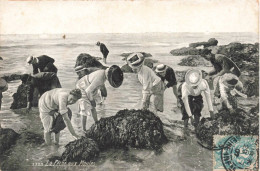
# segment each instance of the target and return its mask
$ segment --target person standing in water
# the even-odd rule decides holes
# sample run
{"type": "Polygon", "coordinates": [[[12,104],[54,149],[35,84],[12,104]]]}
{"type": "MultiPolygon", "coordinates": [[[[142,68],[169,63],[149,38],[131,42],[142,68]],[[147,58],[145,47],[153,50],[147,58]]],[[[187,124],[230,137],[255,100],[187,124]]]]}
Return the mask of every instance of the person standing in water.
{"type": "Polygon", "coordinates": [[[32,64],[33,68],[33,74],[36,74],[40,72],[52,72],[57,73],[58,70],[57,69],[55,65],[54,64],[55,60],[52,58],[46,55],[42,55],[38,57],[34,57],[32,56],[28,57],[26,61],[28,64],[32,64]]]}
{"type": "Polygon", "coordinates": [[[108,68],[105,70],[98,70],[88,75],[86,75],[79,80],[76,84],[76,88],[80,89],[82,93],[82,97],[79,101],[79,112],[82,116],[82,128],[84,132],[86,132],[86,128],[87,116],[92,116],[95,122],[98,122],[96,108],[96,103],[94,98],[94,94],[96,94],[98,89],[102,88],[100,87],[105,87],[105,81],[108,80],[111,86],[115,88],[116,88],[120,87],[123,81],[123,73],[119,66],[113,65],[112,66],[108,68]]]}
{"type": "Polygon", "coordinates": [[[130,54],[127,58],[127,62],[128,64],[137,75],[139,80],[143,87],[142,92],[143,95],[142,100],[142,104],[141,108],[143,109],[147,109],[150,107],[153,112],[156,113],[159,111],[163,112],[163,94],[165,87],[163,82],[162,82],[160,77],[158,77],[152,69],[148,67],[143,65],[144,61],[144,56],[140,53],[132,53],[134,54],[130,54]]]}
{"type": "Polygon", "coordinates": [[[202,93],[204,93],[208,105],[208,109],[211,117],[215,116],[214,115],[212,102],[211,98],[210,91],[207,81],[204,79],[202,79],[202,73],[201,71],[196,69],[191,69],[193,70],[188,70],[185,75],[185,82],[180,85],[178,89],[178,95],[180,102],[181,106],[182,120],[184,120],[184,133],[187,131],[189,118],[190,120],[191,118],[191,122],[194,126],[196,128],[199,123],[201,115],[201,112],[203,108],[203,102],[202,93]]]}
{"type": "MultiPolygon", "coordinates": [[[[52,130],[54,126],[55,119],[60,115],[62,116],[63,120],[69,131],[75,139],[78,139],[79,137],[75,132],[68,115],[68,110],[67,105],[69,105],[74,104],[77,100],[81,98],[82,95],[80,90],[79,89],[69,90],[61,88],[57,88],[46,92],[40,97],[39,102],[39,106],[40,118],[44,128],[44,135],[45,143],[48,145],[52,144],[51,143],[51,136],[52,130]]],[[[58,133],[55,133],[55,139],[54,143],[57,144],[59,143],[59,138],[60,132],[56,132],[58,133]]]]}
{"type": "Polygon", "coordinates": [[[109,53],[109,51],[105,45],[105,44],[102,43],[98,41],[96,44],[96,45],[100,47],[100,50],[103,56],[103,61],[106,65],[106,60],[109,53]]]}
{"type": "Polygon", "coordinates": [[[174,70],[170,67],[166,65],[162,64],[160,64],[156,66],[155,71],[157,74],[165,84],[165,88],[169,88],[172,87],[173,91],[174,96],[175,95],[177,102],[177,107],[179,106],[179,102],[177,88],[177,83],[175,74],[174,70]]]}

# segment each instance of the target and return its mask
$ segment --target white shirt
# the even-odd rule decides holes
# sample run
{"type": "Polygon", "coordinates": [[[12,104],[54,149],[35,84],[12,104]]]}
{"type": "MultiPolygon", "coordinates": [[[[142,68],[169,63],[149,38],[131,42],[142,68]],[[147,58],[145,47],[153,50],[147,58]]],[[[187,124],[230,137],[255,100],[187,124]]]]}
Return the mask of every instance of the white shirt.
{"type": "MultiPolygon", "coordinates": [[[[195,89],[190,86],[185,82],[183,83],[182,88],[182,98],[185,105],[185,102],[188,107],[189,105],[188,101],[188,97],[189,95],[193,96],[197,96],[201,95],[202,92],[204,92],[206,99],[208,105],[209,111],[213,111],[212,101],[211,99],[210,90],[208,84],[206,80],[202,79],[202,80],[199,85],[198,85],[196,89],[195,89]]],[[[188,109],[186,109],[188,115],[191,116],[190,106],[188,109]]]]}
{"type": "Polygon", "coordinates": [[[138,78],[140,82],[143,86],[143,88],[142,92],[146,94],[147,94],[151,93],[152,87],[158,84],[161,80],[161,78],[156,75],[152,69],[146,66],[142,66],[140,70],[137,75],[138,75],[138,78]]]}
{"type": "Polygon", "coordinates": [[[103,86],[106,80],[106,77],[105,70],[98,70],[94,72],[81,78],[76,84],[76,87],[80,89],[82,93],[82,98],[80,99],[84,99],[87,98],[91,101],[95,100],[94,99],[93,97],[97,90],[102,86],[103,86]]]}

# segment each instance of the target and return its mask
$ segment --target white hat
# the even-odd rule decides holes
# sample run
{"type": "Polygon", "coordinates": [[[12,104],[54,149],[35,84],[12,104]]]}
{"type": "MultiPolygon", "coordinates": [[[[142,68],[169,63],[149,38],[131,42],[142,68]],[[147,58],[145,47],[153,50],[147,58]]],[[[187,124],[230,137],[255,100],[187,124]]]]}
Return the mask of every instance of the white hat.
{"type": "Polygon", "coordinates": [[[26,62],[30,64],[32,62],[33,58],[33,56],[29,56],[26,60],[26,62]]]}
{"type": "Polygon", "coordinates": [[[142,54],[140,53],[134,53],[130,54],[127,58],[127,62],[131,68],[135,68],[141,66],[143,64],[144,60],[144,58],[142,54]]]}
{"type": "Polygon", "coordinates": [[[200,70],[196,69],[190,69],[192,70],[188,70],[185,75],[185,81],[188,85],[193,86],[197,86],[202,80],[202,72],[200,70]]]}
{"type": "Polygon", "coordinates": [[[167,68],[166,65],[162,64],[160,64],[156,66],[155,72],[160,73],[160,72],[164,72],[166,69],[167,68]]]}

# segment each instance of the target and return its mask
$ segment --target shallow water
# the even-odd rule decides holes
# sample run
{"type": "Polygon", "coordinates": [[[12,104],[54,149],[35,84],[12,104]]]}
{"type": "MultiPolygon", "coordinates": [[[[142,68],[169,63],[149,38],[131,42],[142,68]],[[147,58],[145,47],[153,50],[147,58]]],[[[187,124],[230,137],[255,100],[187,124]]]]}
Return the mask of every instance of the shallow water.
{"type": "MultiPolygon", "coordinates": [[[[99,49],[95,44],[97,40],[105,43],[110,51],[108,58],[108,65],[116,64],[121,66],[125,63],[119,55],[123,53],[135,51],[144,51],[152,54],[154,59],[173,67],[176,70],[185,70],[190,67],[182,67],[177,65],[183,57],[173,56],[168,52],[173,49],[188,46],[189,43],[201,41],[206,41],[210,38],[215,37],[219,42],[219,44],[227,44],[234,41],[238,41],[242,43],[253,43],[257,42],[257,35],[246,33],[225,33],[203,34],[199,33],[163,34],[155,34],[99,34],[67,35],[66,40],[62,39],[62,35],[0,35],[0,55],[4,60],[0,60],[0,74],[32,72],[32,67],[25,64],[25,60],[28,55],[34,55],[36,56],[45,54],[51,56],[56,60],[55,64],[59,70],[58,73],[61,83],[64,88],[74,88],[76,76],[73,68],[77,57],[80,53],[88,53],[94,56],[101,56],[99,49]]],[[[131,149],[127,151],[112,149],[101,153],[100,158],[96,163],[83,166],[76,167],[77,170],[93,169],[104,170],[212,170],[212,151],[207,150],[198,145],[196,139],[192,133],[189,139],[185,141],[179,141],[176,137],[181,134],[181,122],[174,122],[181,119],[181,114],[178,108],[176,108],[176,100],[171,90],[167,89],[165,93],[165,101],[164,112],[158,114],[165,126],[165,131],[170,140],[169,143],[163,146],[163,152],[158,154],[153,151],[147,150],[131,149]]],[[[103,106],[97,106],[98,118],[112,116],[118,111],[126,108],[131,109],[140,107],[141,93],[141,86],[137,79],[136,74],[124,74],[124,82],[120,88],[114,89],[107,82],[108,96],[103,106]]],[[[64,145],[73,140],[67,129],[61,131],[60,142],[60,146],[43,147],[18,145],[9,156],[9,160],[21,165],[24,170],[28,167],[33,169],[42,170],[51,170],[56,169],[75,170],[75,166],[38,167],[32,166],[38,163],[46,164],[47,158],[54,155],[60,155],[64,149],[64,145]]],[[[43,130],[40,120],[37,108],[34,108],[30,114],[25,114],[20,110],[14,112],[9,109],[12,102],[12,94],[16,92],[18,86],[22,82],[18,81],[14,81],[9,84],[9,90],[3,93],[3,97],[2,109],[0,112],[0,120],[2,128],[11,128],[18,132],[26,129],[42,134],[43,130]]],[[[75,129],[79,134],[83,134],[81,130],[81,122],[80,117],[77,113],[76,105],[69,106],[73,112],[72,123],[75,129]]],[[[87,129],[94,123],[92,118],[88,118],[87,129]]],[[[209,116],[204,108],[202,116],[209,116]]],[[[205,70],[210,70],[210,67],[204,67],[205,70]]]]}

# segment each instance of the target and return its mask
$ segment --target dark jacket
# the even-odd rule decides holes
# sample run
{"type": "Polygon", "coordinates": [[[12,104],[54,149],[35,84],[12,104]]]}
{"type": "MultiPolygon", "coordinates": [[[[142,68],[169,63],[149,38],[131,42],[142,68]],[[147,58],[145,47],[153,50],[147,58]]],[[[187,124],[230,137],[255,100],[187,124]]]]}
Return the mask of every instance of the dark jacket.
{"type": "Polygon", "coordinates": [[[105,58],[106,58],[109,52],[109,51],[106,46],[102,43],[100,45],[100,50],[105,58]]]}
{"type": "Polygon", "coordinates": [[[36,64],[32,64],[33,66],[33,74],[35,74],[39,73],[38,69],[39,70],[41,71],[39,72],[52,72],[57,73],[57,69],[54,65],[53,63],[56,61],[52,58],[46,55],[44,55],[37,57],[38,61],[38,63],[36,64]]]}
{"type": "Polygon", "coordinates": [[[226,73],[232,73],[239,77],[241,74],[240,70],[239,69],[235,63],[230,59],[223,55],[217,54],[215,58],[211,58],[210,60],[214,68],[214,70],[210,72],[209,73],[210,76],[213,75],[220,73],[222,73],[219,75],[222,75],[226,73]]]}
{"type": "Polygon", "coordinates": [[[157,73],[157,77],[158,75],[164,83],[165,80],[169,82],[166,84],[167,89],[168,88],[171,87],[175,85],[177,85],[177,83],[175,73],[173,69],[171,67],[167,66],[165,77],[163,77],[157,73]]]}
{"type": "Polygon", "coordinates": [[[27,102],[32,102],[33,98],[34,89],[37,88],[39,92],[40,96],[47,91],[48,91],[54,88],[61,88],[61,86],[58,78],[56,74],[57,73],[51,72],[43,72],[30,76],[29,77],[25,83],[27,86],[27,102]]]}

